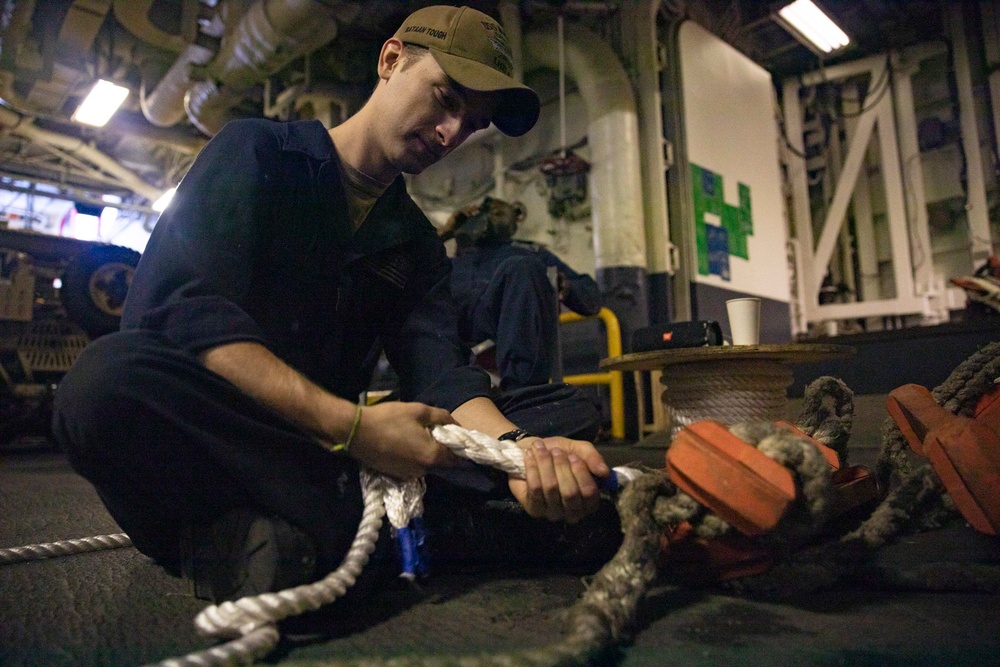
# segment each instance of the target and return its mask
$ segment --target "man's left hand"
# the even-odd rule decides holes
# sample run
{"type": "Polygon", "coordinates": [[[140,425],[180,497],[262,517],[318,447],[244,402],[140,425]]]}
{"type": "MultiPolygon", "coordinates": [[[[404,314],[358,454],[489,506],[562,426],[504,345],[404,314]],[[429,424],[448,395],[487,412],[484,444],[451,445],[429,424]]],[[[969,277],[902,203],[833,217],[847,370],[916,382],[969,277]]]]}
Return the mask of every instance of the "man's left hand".
{"type": "Polygon", "coordinates": [[[562,437],[543,438],[527,438],[517,443],[524,450],[525,480],[510,478],[509,486],[512,493],[531,516],[555,521],[564,520],[570,523],[575,523],[598,508],[599,490],[594,478],[610,475],[610,469],[591,443],[562,437]]]}

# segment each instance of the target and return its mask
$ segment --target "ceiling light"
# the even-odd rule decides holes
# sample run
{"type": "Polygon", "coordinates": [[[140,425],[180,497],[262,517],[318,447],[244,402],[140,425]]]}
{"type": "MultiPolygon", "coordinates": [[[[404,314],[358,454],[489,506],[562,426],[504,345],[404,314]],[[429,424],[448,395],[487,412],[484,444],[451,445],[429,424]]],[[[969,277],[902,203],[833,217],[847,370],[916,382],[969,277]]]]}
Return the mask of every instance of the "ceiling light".
{"type": "Polygon", "coordinates": [[[175,193],[177,188],[173,187],[166,191],[153,203],[152,208],[154,211],[161,212],[167,208],[175,193]]]}
{"type": "Polygon", "coordinates": [[[98,127],[104,126],[128,96],[129,90],[103,79],[98,81],[72,117],[74,121],[98,127]]]}
{"type": "Polygon", "coordinates": [[[778,11],[776,18],[778,22],[809,48],[821,55],[826,55],[846,47],[850,42],[848,35],[821,9],[811,0],[796,0],[778,11]]]}

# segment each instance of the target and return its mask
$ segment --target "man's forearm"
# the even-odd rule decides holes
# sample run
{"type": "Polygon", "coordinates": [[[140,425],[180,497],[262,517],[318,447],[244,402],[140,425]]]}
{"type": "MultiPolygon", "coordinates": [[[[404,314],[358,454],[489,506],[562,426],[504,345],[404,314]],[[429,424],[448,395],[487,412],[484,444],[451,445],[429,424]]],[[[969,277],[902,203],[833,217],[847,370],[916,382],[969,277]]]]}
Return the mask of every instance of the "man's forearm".
{"type": "Polygon", "coordinates": [[[497,437],[517,427],[518,426],[507,420],[491,400],[485,397],[477,397],[464,403],[452,411],[452,415],[459,424],[465,428],[476,430],[493,437],[497,437]]]}
{"type": "Polygon", "coordinates": [[[201,353],[198,357],[206,368],[225,378],[243,392],[291,421],[318,438],[329,442],[342,441],[347,437],[354,415],[355,406],[327,392],[289,366],[262,345],[254,342],[236,342],[212,348],[201,353]]]}

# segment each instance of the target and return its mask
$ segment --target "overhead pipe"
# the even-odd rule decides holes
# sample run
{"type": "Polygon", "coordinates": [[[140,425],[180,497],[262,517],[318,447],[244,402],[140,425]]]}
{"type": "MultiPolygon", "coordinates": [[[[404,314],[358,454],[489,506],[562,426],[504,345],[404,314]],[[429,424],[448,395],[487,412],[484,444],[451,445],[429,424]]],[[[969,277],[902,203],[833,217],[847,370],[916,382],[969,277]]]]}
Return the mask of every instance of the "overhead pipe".
{"type": "MultiPolygon", "coordinates": [[[[598,269],[609,267],[646,267],[646,255],[638,119],[633,89],[617,55],[602,38],[582,26],[570,24],[565,26],[564,54],[567,73],[576,83],[582,97],[588,118],[587,133],[592,165],[588,177],[594,233],[595,263],[598,269]]],[[[556,29],[545,31],[528,31],[524,40],[526,51],[538,64],[558,70],[559,43],[556,29]]]]}
{"type": "Polygon", "coordinates": [[[538,64],[557,70],[562,59],[567,75],[576,81],[588,118],[587,134],[591,165],[588,175],[595,257],[595,278],[606,306],[614,312],[620,324],[622,345],[629,351],[633,332],[649,325],[646,249],[638,120],[634,93],[627,75],[617,55],[604,40],[586,28],[572,24],[564,26],[562,50],[557,30],[529,31],[524,37],[525,54],[538,64]]]}
{"type": "MultiPolygon", "coordinates": [[[[248,90],[295,59],[327,43],[337,36],[338,18],[326,3],[313,0],[260,0],[246,11],[234,28],[225,34],[217,54],[206,67],[207,79],[192,86],[185,95],[185,108],[192,123],[206,134],[214,136],[229,119],[231,108],[240,101],[248,90]]],[[[360,8],[342,7],[341,18],[354,18],[360,8]]]]}
{"type": "Polygon", "coordinates": [[[659,46],[656,20],[662,0],[650,0],[646,6],[639,5],[635,8],[636,30],[636,54],[638,74],[637,85],[642,92],[639,98],[639,112],[642,152],[646,193],[647,238],[650,271],[672,273],[675,268],[668,252],[670,245],[668,227],[667,197],[665,173],[667,168],[662,117],[663,109],[660,91],[659,74],[662,65],[659,58],[659,46]]]}
{"type": "Polygon", "coordinates": [[[184,48],[178,58],[156,85],[155,89],[147,94],[144,80],[141,85],[139,99],[142,113],[149,122],[159,127],[172,127],[185,118],[186,114],[184,99],[187,92],[192,85],[191,73],[193,68],[207,64],[212,58],[213,54],[210,49],[196,44],[191,44],[184,48]]]}
{"type": "MultiPolygon", "coordinates": [[[[197,82],[193,72],[198,68],[207,65],[215,56],[215,51],[196,43],[197,25],[196,32],[182,45],[173,49],[179,53],[178,58],[158,81],[153,89],[147,92],[145,75],[140,85],[139,98],[141,112],[151,124],[161,127],[172,127],[187,117],[185,98],[187,93],[197,82]]],[[[228,4],[222,6],[219,13],[220,24],[226,26],[235,26],[242,14],[244,8],[238,5],[228,4]]],[[[115,0],[115,10],[125,16],[130,16],[133,24],[141,24],[140,19],[133,15],[139,12],[130,0],[115,0]]],[[[208,31],[211,36],[220,38],[226,27],[214,27],[208,31]]],[[[137,25],[136,29],[145,34],[150,31],[137,25]]],[[[145,4],[151,0],[142,0],[145,4]]]]}

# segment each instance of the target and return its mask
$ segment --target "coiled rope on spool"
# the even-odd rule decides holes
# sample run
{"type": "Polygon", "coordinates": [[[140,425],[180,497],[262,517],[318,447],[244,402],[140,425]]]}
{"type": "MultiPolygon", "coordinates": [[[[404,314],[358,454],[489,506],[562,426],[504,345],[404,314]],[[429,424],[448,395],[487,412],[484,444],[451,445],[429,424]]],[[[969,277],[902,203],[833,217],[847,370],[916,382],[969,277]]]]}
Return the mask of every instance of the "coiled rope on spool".
{"type": "Polygon", "coordinates": [[[682,428],[695,422],[707,419],[729,424],[752,420],[776,421],[784,418],[787,401],[787,388],[793,381],[792,371],[786,365],[769,360],[733,359],[733,360],[675,364],[671,367],[669,377],[665,374],[661,380],[665,387],[662,398],[671,420],[671,438],[675,437],[682,428]]]}

